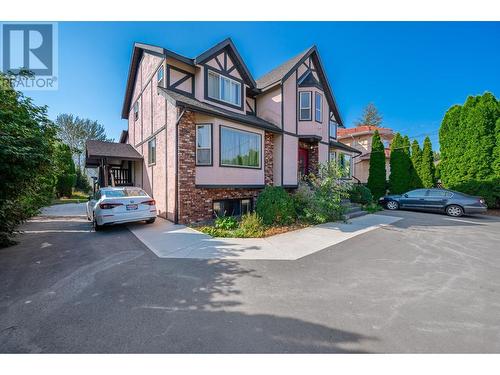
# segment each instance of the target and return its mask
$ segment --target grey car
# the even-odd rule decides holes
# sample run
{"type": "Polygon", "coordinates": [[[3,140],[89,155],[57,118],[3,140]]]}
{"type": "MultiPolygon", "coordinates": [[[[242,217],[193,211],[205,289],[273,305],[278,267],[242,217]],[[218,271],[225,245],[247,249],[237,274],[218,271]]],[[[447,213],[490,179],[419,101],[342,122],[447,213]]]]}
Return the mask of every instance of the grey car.
{"type": "Polygon", "coordinates": [[[484,213],[487,209],[484,198],[472,196],[462,193],[444,189],[430,188],[432,189],[419,189],[413,190],[401,195],[389,195],[379,199],[379,203],[384,207],[390,210],[404,209],[446,213],[447,215],[457,217],[467,214],[484,213]]]}

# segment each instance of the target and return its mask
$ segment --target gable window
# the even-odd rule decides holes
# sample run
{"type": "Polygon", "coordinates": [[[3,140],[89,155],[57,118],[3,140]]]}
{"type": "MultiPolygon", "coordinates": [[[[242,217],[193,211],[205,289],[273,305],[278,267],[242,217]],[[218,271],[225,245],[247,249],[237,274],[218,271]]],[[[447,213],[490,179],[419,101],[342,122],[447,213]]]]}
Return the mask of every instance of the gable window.
{"type": "Polygon", "coordinates": [[[315,121],[318,122],[322,122],[322,96],[320,93],[316,92],[315,93],[315,121]]]}
{"type": "Polygon", "coordinates": [[[221,75],[212,71],[208,71],[208,83],[207,81],[208,88],[208,97],[213,99],[222,101],[237,106],[241,106],[241,83],[227,77],[221,75]]]}
{"type": "Polygon", "coordinates": [[[300,92],[299,95],[299,120],[304,121],[310,121],[311,119],[311,92],[300,92]]]}
{"type": "Polygon", "coordinates": [[[212,124],[200,124],[196,126],[196,165],[212,165],[212,124]]]}
{"type": "Polygon", "coordinates": [[[134,121],[138,120],[139,114],[139,101],[136,101],[133,106],[134,120],[134,121]]]}
{"type": "Polygon", "coordinates": [[[149,141],[148,142],[148,165],[154,165],[156,162],[156,139],[154,138],[149,141]]]}
{"type": "Polygon", "coordinates": [[[260,168],[261,162],[261,134],[220,126],[220,166],[228,166],[252,168],[260,168]]]}
{"type": "Polygon", "coordinates": [[[157,74],[157,80],[159,83],[163,83],[164,71],[163,66],[162,66],[158,69],[157,74]]]}

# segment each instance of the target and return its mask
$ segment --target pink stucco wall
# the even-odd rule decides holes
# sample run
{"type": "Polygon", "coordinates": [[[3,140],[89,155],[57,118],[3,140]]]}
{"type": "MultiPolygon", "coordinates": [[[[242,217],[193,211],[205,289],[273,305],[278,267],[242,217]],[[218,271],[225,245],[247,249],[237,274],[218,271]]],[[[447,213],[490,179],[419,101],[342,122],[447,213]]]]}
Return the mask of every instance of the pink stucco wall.
{"type": "Polygon", "coordinates": [[[282,99],[280,86],[270,90],[264,94],[259,96],[257,100],[257,116],[262,118],[280,127],[281,127],[281,105],[282,99]]]}
{"type": "Polygon", "coordinates": [[[321,136],[324,142],[328,142],[328,121],[329,109],[328,104],[323,91],[313,87],[312,88],[308,87],[309,88],[299,88],[297,92],[312,92],[311,100],[312,106],[312,121],[298,121],[298,134],[303,135],[316,135],[321,136]],[[321,94],[322,98],[322,120],[320,123],[315,121],[315,94],[316,92],[321,94]]]}
{"type": "Polygon", "coordinates": [[[213,127],[213,166],[196,166],[196,172],[195,183],[198,185],[231,185],[235,184],[242,185],[264,185],[264,169],[263,163],[264,141],[264,131],[243,125],[230,121],[204,115],[196,114],[196,124],[207,123],[211,123],[213,127]],[[261,134],[261,169],[256,169],[251,168],[223,167],[219,166],[219,127],[220,125],[261,134]]]}
{"type": "Polygon", "coordinates": [[[283,145],[284,147],[283,152],[283,161],[284,165],[283,172],[283,185],[297,185],[298,181],[298,138],[290,135],[283,134],[284,140],[283,145]]]}
{"type": "Polygon", "coordinates": [[[283,86],[284,106],[284,113],[283,117],[284,121],[284,130],[291,133],[296,133],[296,104],[297,100],[296,85],[296,74],[291,74],[288,79],[284,82],[283,86]]]}

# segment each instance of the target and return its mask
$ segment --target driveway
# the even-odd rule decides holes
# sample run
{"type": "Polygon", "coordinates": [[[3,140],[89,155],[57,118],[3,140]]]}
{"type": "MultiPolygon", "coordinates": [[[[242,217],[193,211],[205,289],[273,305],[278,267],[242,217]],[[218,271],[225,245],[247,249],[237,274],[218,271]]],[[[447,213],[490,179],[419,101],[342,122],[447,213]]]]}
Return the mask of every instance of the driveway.
{"type": "Polygon", "coordinates": [[[297,260],[232,260],[162,259],[153,254],[125,227],[116,227],[99,233],[89,232],[90,225],[84,218],[52,217],[27,223],[24,228],[33,231],[19,237],[20,244],[0,251],[0,352],[113,352],[188,353],[238,352],[278,353],[409,352],[500,352],[500,219],[483,216],[454,219],[439,215],[407,212],[390,212],[390,216],[399,216],[403,220],[362,234],[297,260]]]}

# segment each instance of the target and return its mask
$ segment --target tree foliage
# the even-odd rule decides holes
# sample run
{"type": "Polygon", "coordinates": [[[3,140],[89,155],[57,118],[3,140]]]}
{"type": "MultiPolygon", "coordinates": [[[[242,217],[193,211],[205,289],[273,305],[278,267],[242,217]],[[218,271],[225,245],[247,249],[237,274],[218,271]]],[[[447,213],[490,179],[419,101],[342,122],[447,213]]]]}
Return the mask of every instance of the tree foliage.
{"type": "Polygon", "coordinates": [[[449,187],[472,180],[479,181],[485,181],[500,176],[500,126],[499,122],[500,112],[500,105],[496,98],[490,93],[486,93],[480,96],[469,96],[463,106],[457,105],[450,108],[445,115],[440,127],[439,136],[441,156],[440,167],[440,175],[444,186],[449,187]]]}
{"type": "Polygon", "coordinates": [[[410,176],[410,189],[414,189],[422,187],[421,173],[422,157],[422,151],[416,138],[412,143],[411,148],[411,162],[412,166],[410,176]]]}
{"type": "Polygon", "coordinates": [[[54,161],[56,169],[55,173],[56,183],[56,193],[58,197],[71,197],[73,187],[75,186],[76,180],[76,174],[75,165],[73,160],[71,151],[68,145],[62,143],[58,143],[55,150],[54,161]]]}
{"type": "Polygon", "coordinates": [[[411,162],[409,152],[409,140],[405,140],[399,133],[396,133],[391,144],[390,165],[391,172],[389,178],[389,189],[392,194],[401,194],[409,190],[410,186],[410,174],[411,162]]]}
{"type": "Polygon", "coordinates": [[[433,156],[432,145],[429,137],[427,136],[424,141],[422,155],[422,161],[420,171],[420,177],[422,182],[422,186],[426,188],[434,187],[435,183],[435,171],[434,160],[433,156]]]}
{"type": "Polygon", "coordinates": [[[385,149],[377,129],[372,138],[372,145],[369,164],[369,175],[367,185],[376,201],[386,193],[386,166],[385,149]]]}
{"type": "Polygon", "coordinates": [[[56,129],[54,125],[47,116],[47,108],[34,105],[31,99],[7,85],[0,90],[0,247],[11,243],[10,236],[17,225],[31,216],[37,213],[40,207],[50,202],[53,193],[55,168],[53,161],[53,156],[55,151],[56,129]]]}
{"type": "Polygon", "coordinates": [[[361,117],[355,124],[355,126],[363,126],[365,125],[378,127],[381,126],[383,118],[376,107],[373,103],[369,103],[364,109],[361,117]]]}

